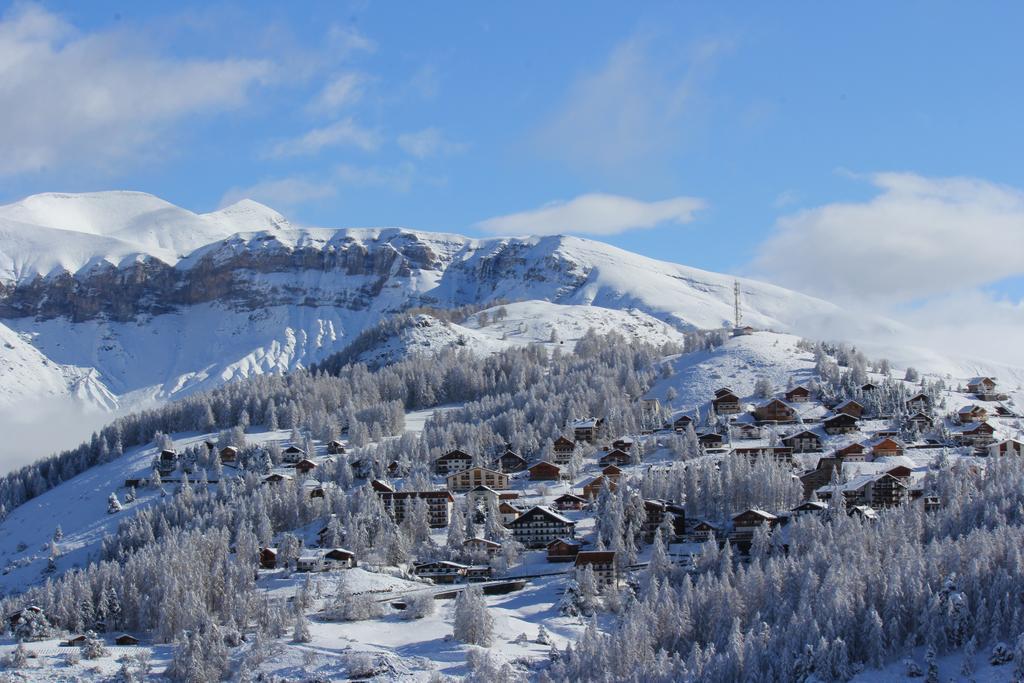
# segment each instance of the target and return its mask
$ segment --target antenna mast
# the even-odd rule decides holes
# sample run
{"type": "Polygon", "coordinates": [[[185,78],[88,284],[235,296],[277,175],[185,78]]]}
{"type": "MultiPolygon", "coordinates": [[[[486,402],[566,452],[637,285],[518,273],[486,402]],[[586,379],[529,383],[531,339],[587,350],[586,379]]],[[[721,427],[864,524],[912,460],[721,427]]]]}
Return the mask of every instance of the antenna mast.
{"type": "Polygon", "coordinates": [[[735,322],[734,326],[737,330],[741,328],[742,320],[742,315],[740,303],[740,286],[738,280],[734,280],[734,316],[735,322]]]}

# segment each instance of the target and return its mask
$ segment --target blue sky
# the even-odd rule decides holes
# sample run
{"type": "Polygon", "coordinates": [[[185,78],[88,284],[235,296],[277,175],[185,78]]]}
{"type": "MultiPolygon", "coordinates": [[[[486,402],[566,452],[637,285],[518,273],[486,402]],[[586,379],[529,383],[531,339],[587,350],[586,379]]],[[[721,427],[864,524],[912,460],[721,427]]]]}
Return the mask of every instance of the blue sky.
{"type": "Polygon", "coordinates": [[[52,2],[9,6],[0,26],[0,98],[13,105],[0,114],[0,200],[11,201],[38,191],[146,190],[195,211],[207,211],[245,195],[269,204],[299,223],[330,226],[395,225],[479,235],[500,232],[577,232],[655,257],[713,270],[751,274],[826,297],[921,305],[949,296],[982,296],[987,305],[1019,306],[1024,256],[998,256],[1000,267],[963,257],[972,245],[1006,237],[1009,253],[1024,234],[1023,50],[1019,35],[1024,7],[1007,3],[623,3],[619,2],[423,3],[199,3],[52,2]],[[931,278],[933,264],[957,271],[931,278]]]}

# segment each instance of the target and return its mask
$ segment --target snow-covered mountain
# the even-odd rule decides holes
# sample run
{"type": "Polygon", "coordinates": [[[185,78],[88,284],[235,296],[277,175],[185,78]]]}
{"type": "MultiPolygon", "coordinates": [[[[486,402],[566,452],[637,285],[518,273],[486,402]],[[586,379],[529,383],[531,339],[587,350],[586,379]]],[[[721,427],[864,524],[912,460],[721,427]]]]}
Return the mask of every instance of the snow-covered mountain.
{"type": "MultiPolygon", "coordinates": [[[[721,327],[732,322],[734,278],[636,255],[600,242],[565,236],[478,239],[394,228],[338,229],[296,227],[270,208],[246,200],[212,213],[197,214],[141,192],[37,195],[0,208],[0,408],[62,399],[104,409],[137,407],[141,401],[169,399],[253,374],[283,371],[316,362],[340,350],[382,320],[413,307],[449,308],[519,302],[506,308],[508,318],[483,326],[476,317],[459,326],[426,317],[375,352],[377,360],[456,343],[471,345],[482,352],[525,341],[548,341],[554,328],[557,340],[570,344],[589,328],[614,329],[658,343],[679,338],[680,330],[721,327]]],[[[833,338],[856,338],[896,329],[897,324],[879,317],[853,315],[831,303],[768,284],[740,279],[744,321],[752,326],[796,333],[827,330],[833,338]]]]}
{"type": "MultiPolygon", "coordinates": [[[[143,193],[110,192],[79,195],[46,193],[0,208],[0,321],[13,348],[4,348],[8,372],[0,377],[0,401],[5,404],[79,385],[84,375],[108,390],[96,389],[101,403],[135,392],[166,398],[254,373],[286,370],[338,351],[368,326],[411,306],[451,307],[508,300],[606,308],[646,314],[676,329],[718,327],[731,320],[733,278],[638,256],[602,243],[571,237],[477,239],[396,229],[345,229],[295,228],[273,210],[248,200],[213,213],[198,215],[143,193]]],[[[853,321],[834,305],[766,284],[742,281],[745,320],[754,326],[793,330],[809,320],[847,325],[853,321]]],[[[617,326],[621,322],[613,313],[592,315],[586,325],[617,326]]],[[[550,306],[534,311],[542,318],[561,315],[550,306]]]]}

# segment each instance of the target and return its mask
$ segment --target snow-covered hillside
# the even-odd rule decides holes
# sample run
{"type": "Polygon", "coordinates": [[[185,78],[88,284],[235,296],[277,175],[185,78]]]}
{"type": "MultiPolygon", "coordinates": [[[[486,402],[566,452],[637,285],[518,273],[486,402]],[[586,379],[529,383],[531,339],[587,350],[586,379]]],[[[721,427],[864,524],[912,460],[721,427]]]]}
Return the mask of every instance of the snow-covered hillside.
{"type": "Polygon", "coordinates": [[[665,344],[681,344],[684,336],[678,330],[650,315],[634,309],[625,311],[595,306],[553,304],[545,301],[523,301],[486,309],[459,324],[441,320],[426,314],[416,315],[395,333],[374,341],[372,348],[358,353],[353,359],[373,365],[387,364],[413,354],[435,353],[444,348],[461,346],[480,354],[486,354],[517,346],[539,344],[568,351],[574,350],[576,342],[590,330],[605,332],[614,330],[633,340],[640,340],[659,347],[665,344]]]}
{"type": "MultiPolygon", "coordinates": [[[[0,320],[16,334],[4,331],[5,341],[18,348],[17,379],[9,371],[0,380],[0,405],[76,392],[81,374],[91,369],[99,404],[106,405],[131,392],[168,397],[253,373],[286,370],[338,350],[364,330],[397,311],[416,305],[448,306],[526,300],[643,312],[678,327],[707,328],[727,324],[732,314],[732,278],[638,256],[601,243],[569,237],[476,240],[456,235],[423,233],[394,229],[294,229],[279,213],[247,200],[213,213],[199,215],[140,192],[38,195],[0,208],[0,320]]],[[[824,319],[842,318],[843,312],[831,304],[763,283],[741,282],[746,320],[755,326],[790,329],[808,316],[824,319]]],[[[494,327],[479,340],[500,336],[547,339],[560,313],[549,305],[494,327]]],[[[582,324],[617,324],[601,311],[588,322],[574,312],[562,339],[577,337],[582,324]]]]}
{"type": "MultiPolygon", "coordinates": [[[[138,407],[141,401],[166,400],[254,374],[285,371],[320,360],[340,350],[381,321],[412,307],[506,306],[509,317],[483,325],[474,317],[461,326],[442,324],[410,328],[375,352],[377,361],[461,342],[485,353],[514,344],[555,338],[569,345],[590,327],[615,330],[656,343],[679,339],[678,330],[727,326],[733,320],[733,277],[643,257],[600,242],[565,236],[479,239],[390,228],[354,229],[297,228],[268,207],[247,200],[212,213],[196,214],[141,192],[37,195],[0,209],[0,408],[59,400],[101,409],[138,407]]],[[[852,339],[897,333],[900,325],[882,318],[849,313],[830,303],[772,285],[740,279],[744,321],[757,328],[802,334],[827,330],[831,339],[852,339]]],[[[945,372],[962,370],[1024,379],[1024,373],[926,356],[925,368],[945,372]]],[[[0,460],[10,454],[0,445],[0,460]]]]}

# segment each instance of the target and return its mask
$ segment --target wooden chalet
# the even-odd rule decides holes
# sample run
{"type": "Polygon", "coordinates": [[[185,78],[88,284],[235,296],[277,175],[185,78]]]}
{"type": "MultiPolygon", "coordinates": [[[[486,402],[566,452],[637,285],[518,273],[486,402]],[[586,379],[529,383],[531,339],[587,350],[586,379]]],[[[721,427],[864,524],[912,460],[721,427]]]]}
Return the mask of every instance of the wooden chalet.
{"type": "Polygon", "coordinates": [[[575,451],[576,446],[575,442],[568,439],[563,436],[559,436],[552,444],[551,454],[552,460],[555,464],[563,465],[569,463],[575,451]]]}
{"type": "Polygon", "coordinates": [[[35,605],[28,605],[9,614],[7,618],[10,630],[13,632],[18,625],[34,618],[45,616],[42,608],[35,605]]]}
{"type": "Polygon", "coordinates": [[[219,450],[218,457],[222,463],[232,463],[236,462],[238,454],[238,448],[234,446],[226,446],[219,450]]]}
{"type": "Polygon", "coordinates": [[[376,492],[380,493],[383,492],[393,493],[395,489],[391,484],[383,480],[379,479],[375,479],[370,482],[371,488],[376,492]]]}
{"type": "Polygon", "coordinates": [[[322,553],[318,552],[306,552],[296,558],[295,571],[304,573],[325,571],[325,567],[322,553]]]}
{"type": "Polygon", "coordinates": [[[860,389],[863,394],[869,394],[876,391],[880,387],[870,382],[866,382],[868,383],[863,384],[860,389]]]}
{"type": "Polygon", "coordinates": [[[114,639],[114,643],[119,646],[135,646],[140,644],[140,640],[137,638],[129,634],[120,634],[114,639]]]}
{"type": "Polygon", "coordinates": [[[277,567],[278,557],[278,549],[274,547],[265,547],[260,549],[259,554],[259,563],[262,568],[267,569],[274,569],[277,567]]]}
{"type": "Polygon", "coordinates": [[[542,461],[529,467],[529,479],[536,481],[559,481],[562,477],[562,468],[555,464],[546,461],[542,461]]]}
{"type": "Polygon", "coordinates": [[[280,483],[293,480],[292,476],[274,472],[269,475],[267,475],[263,480],[264,483],[269,483],[273,484],[280,483]]]}
{"type": "Polygon", "coordinates": [[[994,456],[1016,455],[1017,456],[1024,455],[1024,443],[1016,439],[1006,439],[989,446],[990,454],[994,456]]]}
{"type": "Polygon", "coordinates": [[[602,435],[604,428],[604,418],[591,418],[575,420],[572,426],[575,441],[593,443],[597,441],[602,435]]]}
{"type": "Polygon", "coordinates": [[[812,514],[819,514],[825,512],[828,508],[827,504],[821,501],[815,500],[814,501],[808,500],[795,507],[790,510],[792,516],[797,517],[812,514]]]}
{"type": "Polygon", "coordinates": [[[163,449],[157,457],[156,468],[162,476],[166,476],[174,472],[178,463],[179,457],[176,451],[169,449],[163,449]]]}
{"type": "Polygon", "coordinates": [[[655,499],[646,499],[644,503],[645,514],[644,521],[641,527],[641,535],[644,541],[648,543],[653,542],[657,530],[667,517],[671,519],[672,525],[672,537],[662,539],[665,544],[675,542],[682,538],[685,533],[685,525],[686,517],[685,508],[677,504],[655,499]]]}
{"type": "Polygon", "coordinates": [[[589,504],[586,498],[570,493],[566,493],[556,498],[553,502],[555,509],[562,511],[571,510],[580,511],[589,504]]]}
{"type": "Polygon", "coordinates": [[[756,529],[761,526],[773,527],[778,521],[778,517],[763,510],[752,508],[732,516],[733,532],[732,537],[737,540],[749,540],[753,535],[756,529]]]}
{"type": "Polygon", "coordinates": [[[908,420],[909,425],[918,431],[922,432],[932,428],[934,426],[934,422],[932,418],[923,412],[917,412],[910,416],[908,420]]]}
{"type": "Polygon", "coordinates": [[[575,567],[577,571],[590,567],[593,571],[598,586],[603,587],[619,584],[619,576],[615,561],[616,551],[578,551],[575,560],[575,567]]]}
{"type": "Polygon", "coordinates": [[[962,424],[967,424],[985,421],[988,417],[988,413],[987,408],[974,404],[959,408],[957,413],[958,421],[962,424]]]}
{"type": "Polygon", "coordinates": [[[905,402],[907,412],[913,413],[920,412],[927,412],[931,411],[932,407],[931,399],[924,393],[918,393],[905,402]]]}
{"type": "Polygon", "coordinates": [[[500,495],[498,491],[486,485],[478,485],[466,492],[467,504],[472,508],[480,508],[487,509],[492,505],[497,506],[500,500],[500,495]]]}
{"type": "Polygon", "coordinates": [[[619,449],[613,449],[601,457],[598,462],[601,466],[612,464],[621,465],[629,465],[632,461],[632,457],[624,451],[619,449]]]}
{"type": "Polygon", "coordinates": [[[989,422],[979,422],[965,428],[956,435],[961,445],[968,446],[973,446],[977,448],[984,447],[996,442],[995,433],[995,429],[989,422]]]}
{"type": "Polygon", "coordinates": [[[332,548],[322,553],[324,566],[328,570],[332,569],[351,568],[357,566],[355,554],[351,551],[341,548],[332,548]]]}
{"type": "Polygon", "coordinates": [[[617,449],[626,452],[630,452],[634,444],[633,439],[626,437],[622,437],[615,440],[611,444],[613,449],[617,449]]]}
{"type": "Polygon", "coordinates": [[[904,446],[892,437],[886,437],[872,445],[872,455],[877,458],[880,457],[889,457],[900,456],[904,454],[904,446]]]}
{"type": "Polygon", "coordinates": [[[1000,400],[1004,397],[997,392],[995,379],[990,377],[976,377],[968,381],[967,388],[968,392],[972,393],[981,400],[1000,400]]]}
{"type": "Polygon", "coordinates": [[[694,421],[690,415],[682,414],[672,422],[672,427],[675,431],[684,432],[689,426],[693,425],[694,421]]]}
{"type": "Polygon", "coordinates": [[[721,529],[707,521],[701,520],[690,531],[689,536],[693,542],[703,543],[721,535],[721,529]]]}
{"type": "Polygon", "coordinates": [[[703,448],[708,449],[719,449],[725,446],[724,436],[715,432],[709,432],[698,436],[698,441],[703,448]]]}
{"type": "Polygon", "coordinates": [[[506,501],[500,501],[498,507],[498,512],[502,525],[507,526],[522,514],[523,510],[516,506],[506,501]]]}
{"type": "Polygon", "coordinates": [[[512,531],[514,539],[528,548],[540,548],[545,547],[552,541],[563,537],[572,538],[575,534],[575,522],[543,506],[534,506],[507,525],[512,531]]]}
{"type": "Polygon", "coordinates": [[[809,401],[811,397],[811,391],[806,387],[802,385],[798,385],[785,392],[784,396],[786,401],[792,403],[801,403],[809,401]]]}
{"type": "Polygon", "coordinates": [[[317,463],[307,458],[302,458],[299,462],[295,464],[296,471],[301,474],[307,474],[318,467],[317,463]]]}
{"type": "Polygon", "coordinates": [[[842,458],[825,456],[820,458],[815,469],[805,472],[799,476],[800,481],[803,488],[803,494],[805,498],[810,498],[814,492],[830,482],[834,470],[842,466],[842,458]]]}
{"type": "Polygon", "coordinates": [[[623,472],[621,468],[614,464],[609,464],[601,470],[602,475],[603,475],[612,481],[618,481],[623,472]]]}
{"type": "Polygon", "coordinates": [[[862,418],[864,413],[865,407],[858,401],[850,399],[842,402],[833,409],[836,414],[845,414],[858,419],[862,418]]]}
{"type": "Polygon", "coordinates": [[[484,486],[494,489],[507,489],[509,485],[509,475],[492,469],[481,467],[472,467],[448,475],[446,479],[447,487],[451,492],[466,492],[478,486],[484,486]]]}
{"type": "Polygon", "coordinates": [[[464,577],[465,575],[466,582],[482,582],[491,580],[493,576],[493,568],[488,565],[475,565],[467,567],[464,577]]]}
{"type": "Polygon", "coordinates": [[[296,445],[293,444],[286,447],[282,452],[282,459],[284,463],[295,464],[305,458],[307,454],[304,450],[296,445]]]}
{"type": "Polygon", "coordinates": [[[445,584],[451,584],[465,578],[468,566],[460,563],[442,560],[438,561],[426,562],[414,565],[413,569],[413,573],[421,578],[431,579],[434,583],[445,584]]]}
{"type": "Polygon", "coordinates": [[[835,451],[834,455],[846,462],[866,462],[868,458],[868,452],[867,448],[863,443],[855,442],[835,451]]]}
{"type": "Polygon", "coordinates": [[[468,469],[472,466],[472,457],[463,451],[455,449],[437,458],[434,462],[434,468],[436,473],[440,475],[445,476],[468,469]]]}
{"type": "Polygon", "coordinates": [[[797,410],[781,399],[773,398],[765,402],[755,408],[755,417],[762,422],[776,422],[785,423],[797,421],[797,410]]]}
{"type": "Polygon", "coordinates": [[[868,505],[853,505],[848,508],[847,514],[852,517],[856,517],[869,522],[877,521],[878,515],[874,508],[868,505]]]}
{"type": "Polygon", "coordinates": [[[475,554],[486,555],[491,558],[501,550],[501,545],[493,541],[479,537],[474,538],[466,539],[463,544],[463,549],[468,552],[475,554]]]}
{"type": "Polygon", "coordinates": [[[547,561],[552,563],[557,562],[567,562],[574,561],[582,546],[582,542],[574,539],[559,538],[550,542],[547,546],[547,561]]]}
{"type": "Polygon", "coordinates": [[[728,415],[741,413],[741,406],[740,399],[731,389],[723,388],[716,391],[711,403],[715,411],[719,415],[728,415]]]}
{"type": "Polygon", "coordinates": [[[588,500],[596,500],[603,488],[607,487],[611,491],[617,490],[618,483],[614,480],[610,479],[604,475],[600,475],[583,486],[583,496],[588,500]]]}
{"type": "Polygon", "coordinates": [[[386,511],[390,514],[396,524],[400,524],[412,510],[417,501],[421,500],[426,503],[428,524],[431,528],[443,528],[448,526],[454,503],[454,498],[449,491],[386,491],[378,493],[386,511]]]}
{"type": "Polygon", "coordinates": [[[832,435],[851,433],[858,431],[859,427],[859,423],[857,418],[847,413],[839,413],[825,419],[822,424],[826,433],[832,435]]]}
{"type": "Polygon", "coordinates": [[[812,431],[808,430],[803,430],[782,438],[781,440],[784,445],[790,448],[795,453],[818,452],[822,450],[823,444],[820,436],[812,431]]]}
{"type": "Polygon", "coordinates": [[[498,467],[502,472],[509,473],[513,473],[522,471],[526,469],[528,465],[527,461],[522,456],[509,449],[499,458],[498,467]]]}
{"type": "MultiPolygon", "coordinates": [[[[848,507],[856,505],[867,505],[877,508],[888,508],[898,506],[909,499],[909,487],[904,481],[890,473],[859,475],[847,482],[840,484],[835,487],[844,497],[848,507]]],[[[817,492],[818,498],[823,501],[830,502],[836,492],[831,484],[820,488],[817,492]]]]}
{"type": "Polygon", "coordinates": [[[346,453],[346,449],[344,443],[338,440],[330,440],[327,445],[327,453],[331,455],[342,455],[346,453]]]}
{"type": "Polygon", "coordinates": [[[730,424],[730,427],[733,438],[743,440],[753,440],[762,438],[762,431],[760,427],[755,424],[742,422],[730,424]]]}

